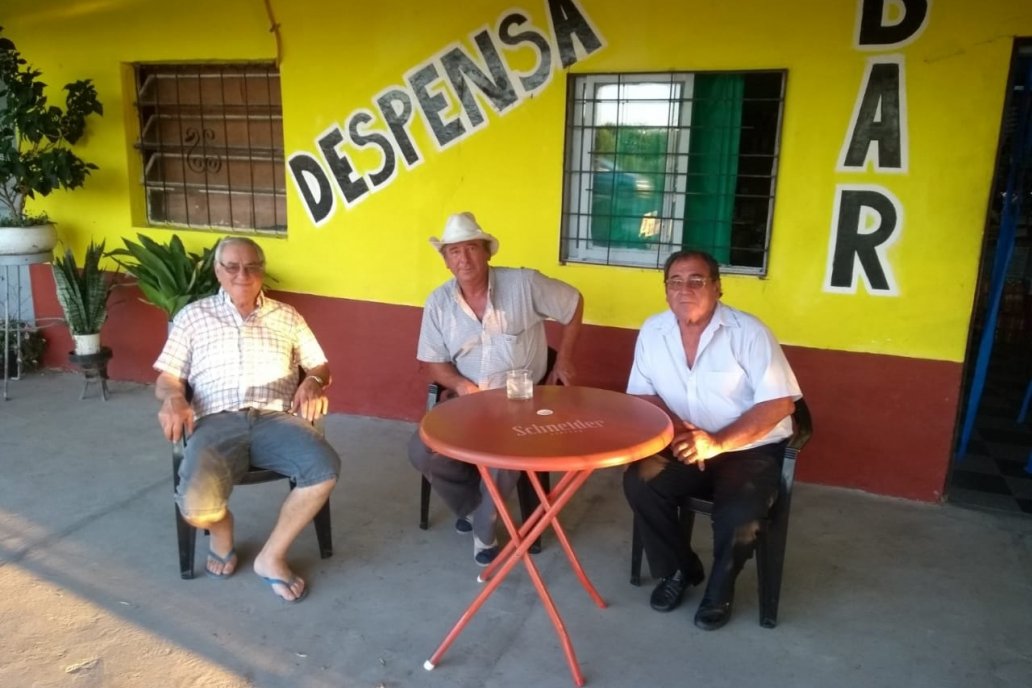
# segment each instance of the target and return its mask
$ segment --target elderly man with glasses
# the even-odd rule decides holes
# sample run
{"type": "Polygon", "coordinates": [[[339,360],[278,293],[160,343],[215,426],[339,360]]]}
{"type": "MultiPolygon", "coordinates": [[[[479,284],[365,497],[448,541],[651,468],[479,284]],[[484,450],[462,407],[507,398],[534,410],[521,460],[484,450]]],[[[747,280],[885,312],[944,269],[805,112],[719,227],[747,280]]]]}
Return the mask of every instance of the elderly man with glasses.
{"type": "Polygon", "coordinates": [[[706,631],[722,627],[731,616],[735,578],[754,550],[758,523],[778,495],[779,458],[792,431],[791,413],[801,392],[792,370],[772,333],[757,318],[721,303],[720,267],[711,255],[697,251],[678,251],[670,256],[663,267],[668,310],[647,320],[640,330],[627,390],[661,407],[674,421],[675,437],[663,453],[630,466],[624,477],[624,492],[635,513],[652,574],[661,579],[650,598],[652,608],[665,613],[678,607],[687,589],[704,581],[703,564],[680,532],[677,505],[689,497],[712,498],[713,560],[707,587],[695,616],[695,624],[706,631]]]}
{"type": "Polygon", "coordinates": [[[305,581],[291,571],[286,560],[288,548],[327,500],[340,472],[340,458],[311,423],[328,410],[324,391],[331,379],[326,357],[305,321],[294,308],[262,294],[265,259],[261,247],[249,238],[231,237],[220,240],[215,252],[215,272],[221,288],[217,294],[186,306],[175,318],[166,343],[154,366],[159,373],[155,394],[162,404],[158,415],[165,437],[171,441],[187,438],[176,499],[186,521],[211,533],[205,571],[212,577],[227,578],[240,564],[234,546],[234,519],[227,502],[235,481],[252,465],[289,476],[297,484],[283,504],[271,535],[253,561],[253,569],[283,600],[298,602],[309,593],[305,581]],[[307,372],[298,383],[298,366],[307,372]],[[187,384],[192,390],[192,402],[186,399],[187,384]]]}

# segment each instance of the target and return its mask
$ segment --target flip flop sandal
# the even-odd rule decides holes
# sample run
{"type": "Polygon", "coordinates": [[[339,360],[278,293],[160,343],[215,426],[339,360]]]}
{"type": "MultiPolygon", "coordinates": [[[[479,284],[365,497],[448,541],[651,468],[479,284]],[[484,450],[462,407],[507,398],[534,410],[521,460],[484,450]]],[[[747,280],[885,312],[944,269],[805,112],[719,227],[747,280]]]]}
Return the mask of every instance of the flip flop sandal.
{"type": "MultiPolygon", "coordinates": [[[[277,584],[281,585],[289,590],[294,582],[300,579],[296,577],[291,581],[287,581],[272,577],[258,576],[271,587],[277,584]]],[[[309,586],[306,584],[299,596],[292,600],[289,600],[285,598],[273,589],[274,594],[283,601],[291,604],[299,602],[305,598],[309,591],[309,586]]]]}
{"type": "MultiPolygon", "coordinates": [[[[207,557],[221,563],[224,567],[231,562],[234,558],[238,558],[233,547],[223,558],[210,549],[208,550],[207,557]]],[[[206,563],[206,575],[212,578],[225,579],[233,575],[236,571],[236,565],[230,573],[215,573],[208,569],[206,563]]]]}

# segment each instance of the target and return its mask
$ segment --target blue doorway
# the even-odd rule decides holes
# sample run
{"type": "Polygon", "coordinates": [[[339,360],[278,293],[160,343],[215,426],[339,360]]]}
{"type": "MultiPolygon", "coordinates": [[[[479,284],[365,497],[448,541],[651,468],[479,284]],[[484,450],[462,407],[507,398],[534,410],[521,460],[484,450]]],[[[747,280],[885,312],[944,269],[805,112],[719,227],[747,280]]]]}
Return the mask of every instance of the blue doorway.
{"type": "Polygon", "coordinates": [[[954,457],[946,493],[948,501],[964,506],[1016,512],[1032,516],[1032,425],[1024,401],[1032,379],[1032,40],[1019,40],[1015,44],[983,247],[979,281],[964,375],[963,404],[954,457]]]}

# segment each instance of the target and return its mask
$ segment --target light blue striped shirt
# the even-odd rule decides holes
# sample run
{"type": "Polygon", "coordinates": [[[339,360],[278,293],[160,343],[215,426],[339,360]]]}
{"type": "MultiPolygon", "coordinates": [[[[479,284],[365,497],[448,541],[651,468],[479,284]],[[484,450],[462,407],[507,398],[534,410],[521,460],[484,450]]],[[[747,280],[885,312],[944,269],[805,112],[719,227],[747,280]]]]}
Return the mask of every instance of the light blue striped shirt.
{"type": "Polygon", "coordinates": [[[424,362],[453,363],[461,375],[474,382],[483,390],[504,387],[506,370],[517,368],[529,368],[535,381],[544,376],[547,366],[547,344],[544,323],[549,318],[566,325],[573,317],[579,301],[579,291],[564,282],[545,276],[535,269],[489,268],[489,296],[482,322],[478,319],[462,296],[457,281],[452,279],[431,293],[425,304],[416,358],[424,362]]]}

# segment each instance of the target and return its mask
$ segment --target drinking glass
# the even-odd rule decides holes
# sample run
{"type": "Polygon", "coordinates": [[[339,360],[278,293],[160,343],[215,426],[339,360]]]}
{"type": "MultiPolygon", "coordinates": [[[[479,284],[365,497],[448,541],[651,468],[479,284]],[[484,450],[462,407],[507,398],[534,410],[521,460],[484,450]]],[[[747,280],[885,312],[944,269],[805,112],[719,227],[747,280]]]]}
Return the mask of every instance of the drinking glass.
{"type": "Polygon", "coordinates": [[[509,399],[518,400],[524,400],[533,398],[533,381],[530,369],[515,369],[507,371],[506,378],[506,394],[509,399]]]}

